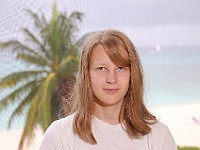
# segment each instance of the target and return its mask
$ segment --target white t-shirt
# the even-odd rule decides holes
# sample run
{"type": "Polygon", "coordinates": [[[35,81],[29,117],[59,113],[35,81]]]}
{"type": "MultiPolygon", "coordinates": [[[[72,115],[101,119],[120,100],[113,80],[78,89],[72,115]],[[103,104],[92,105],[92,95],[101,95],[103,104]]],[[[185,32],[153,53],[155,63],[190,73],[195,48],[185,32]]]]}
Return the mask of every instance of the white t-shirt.
{"type": "Polygon", "coordinates": [[[131,139],[123,129],[121,124],[116,125],[112,125],[104,122],[100,120],[93,116],[92,125],[92,131],[97,142],[97,144],[93,145],[89,143],[86,143],[75,134],[74,134],[72,125],[73,123],[74,114],[71,115],[56,121],[52,123],[46,131],[42,142],[39,150],[177,150],[177,147],[171,134],[167,126],[160,122],[158,122],[151,126],[152,130],[150,134],[144,136],[139,139],[131,139]]]}

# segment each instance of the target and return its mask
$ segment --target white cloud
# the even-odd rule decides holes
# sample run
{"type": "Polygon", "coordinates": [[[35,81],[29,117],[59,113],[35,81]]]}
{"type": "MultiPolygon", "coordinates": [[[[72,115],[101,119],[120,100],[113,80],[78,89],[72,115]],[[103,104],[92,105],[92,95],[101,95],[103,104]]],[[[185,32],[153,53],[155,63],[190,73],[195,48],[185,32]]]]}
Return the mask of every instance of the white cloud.
{"type": "MultiPolygon", "coordinates": [[[[198,0],[149,0],[108,0],[85,0],[87,1],[79,0],[58,0],[58,8],[69,13],[75,9],[84,13],[83,22],[79,24],[81,34],[92,31],[108,28],[116,28],[126,32],[137,45],[145,46],[154,45],[159,42],[162,45],[200,45],[199,39],[200,35],[200,1],[198,0]]],[[[9,0],[0,1],[0,40],[5,40],[11,37],[22,36],[19,31],[21,27],[28,27],[32,28],[32,23],[24,10],[28,8],[36,12],[42,11],[46,16],[50,17],[53,0],[46,1],[44,0],[36,0],[22,1],[18,0],[14,1],[9,0]]]]}

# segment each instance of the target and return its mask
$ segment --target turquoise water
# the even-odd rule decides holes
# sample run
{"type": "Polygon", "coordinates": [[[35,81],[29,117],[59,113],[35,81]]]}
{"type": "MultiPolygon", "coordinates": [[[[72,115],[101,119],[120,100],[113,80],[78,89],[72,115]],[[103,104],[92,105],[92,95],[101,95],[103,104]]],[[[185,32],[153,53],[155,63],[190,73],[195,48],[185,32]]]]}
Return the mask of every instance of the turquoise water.
{"type": "MultiPolygon", "coordinates": [[[[138,52],[140,56],[143,67],[145,80],[145,100],[146,104],[150,107],[157,107],[169,105],[176,105],[184,103],[189,103],[200,102],[200,47],[161,47],[161,51],[152,53],[153,48],[138,48],[138,52]]],[[[0,61],[0,78],[6,74],[10,71],[22,70],[27,67],[30,68],[30,67],[35,68],[32,66],[27,66],[20,62],[14,61],[0,61]]],[[[0,130],[4,130],[7,126],[7,122],[8,118],[16,104],[13,104],[0,114],[0,130]]],[[[15,121],[14,119],[13,127],[17,128],[23,126],[25,118],[25,116],[19,116],[15,121]]],[[[0,91],[0,98],[6,95],[9,90],[0,91]]]]}
{"type": "Polygon", "coordinates": [[[200,47],[165,47],[160,49],[162,51],[155,53],[148,53],[149,49],[138,49],[142,62],[144,70],[145,78],[145,85],[146,91],[145,98],[148,106],[154,107],[184,103],[200,102],[200,47]]]}
{"type": "MultiPolygon", "coordinates": [[[[2,57],[2,55],[0,55],[0,79],[4,76],[8,74],[10,73],[8,72],[14,72],[18,71],[23,70],[26,68],[33,68],[33,66],[28,66],[19,61],[10,61],[14,59],[9,59],[8,55],[5,55],[8,57],[2,57]]],[[[4,109],[1,113],[0,111],[0,131],[3,130],[5,130],[7,127],[7,123],[9,118],[12,113],[12,112],[17,105],[16,103],[11,103],[9,107],[5,108],[4,109]]],[[[25,121],[25,115],[21,116],[18,116],[14,119],[11,127],[14,128],[20,128],[24,125],[25,121]]],[[[12,91],[12,89],[6,89],[4,90],[0,89],[0,100],[3,96],[4,97],[10,92],[8,91],[12,91]]],[[[26,112],[22,113],[25,114],[25,113],[26,112]]]]}

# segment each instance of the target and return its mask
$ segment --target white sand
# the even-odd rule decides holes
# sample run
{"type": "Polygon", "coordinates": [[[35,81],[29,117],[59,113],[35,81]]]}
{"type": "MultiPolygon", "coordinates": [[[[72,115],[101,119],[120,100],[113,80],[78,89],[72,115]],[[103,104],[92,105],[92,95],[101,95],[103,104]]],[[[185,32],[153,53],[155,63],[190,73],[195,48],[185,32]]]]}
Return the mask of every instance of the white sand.
{"type": "MultiPolygon", "coordinates": [[[[192,118],[192,117],[196,117],[196,119],[200,120],[200,103],[195,103],[197,104],[180,105],[174,106],[170,106],[158,108],[155,108],[151,109],[151,113],[152,112],[159,118],[161,122],[165,123],[169,128],[177,144],[177,145],[184,146],[199,146],[200,148],[200,123],[195,122],[192,118]]],[[[0,150],[16,150],[18,145],[19,140],[21,135],[21,130],[18,130],[14,129],[16,130],[12,130],[2,131],[0,133],[0,150]]],[[[37,134],[35,140],[31,145],[29,148],[24,148],[27,150],[38,150],[42,139],[43,135],[40,129],[37,129],[37,134]]]]}
{"type": "Polygon", "coordinates": [[[196,103],[194,104],[188,104],[173,106],[164,107],[160,108],[156,108],[151,110],[160,120],[162,122],[166,124],[170,130],[177,144],[177,145],[184,146],[196,146],[200,147],[200,103],[196,103]],[[199,123],[194,121],[192,118],[193,117],[194,117],[199,120],[199,123]]]}
{"type": "MultiPolygon", "coordinates": [[[[2,131],[0,133],[0,150],[17,150],[17,149],[19,143],[22,132],[22,130],[20,129],[10,129],[12,130],[2,131]]],[[[24,150],[38,150],[42,139],[43,135],[42,131],[39,129],[37,129],[36,132],[37,135],[35,136],[35,140],[32,142],[28,148],[26,147],[24,147],[24,150]]]]}

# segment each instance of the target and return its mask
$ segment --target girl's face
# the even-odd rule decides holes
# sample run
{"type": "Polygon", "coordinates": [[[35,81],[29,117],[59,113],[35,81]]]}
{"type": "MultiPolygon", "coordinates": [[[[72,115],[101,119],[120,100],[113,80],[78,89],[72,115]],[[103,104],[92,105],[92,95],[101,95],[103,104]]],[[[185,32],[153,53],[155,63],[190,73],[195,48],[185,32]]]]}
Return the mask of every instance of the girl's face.
{"type": "MultiPolygon", "coordinates": [[[[99,45],[93,48],[90,61],[89,71],[91,80],[91,83],[93,92],[97,99],[95,100],[96,104],[100,106],[100,107],[115,106],[120,109],[125,96],[127,92],[129,87],[130,75],[130,67],[118,66],[111,61],[107,54],[102,45],[99,45]]],[[[123,50],[122,51],[122,55],[128,57],[127,51],[123,50]]]]}

